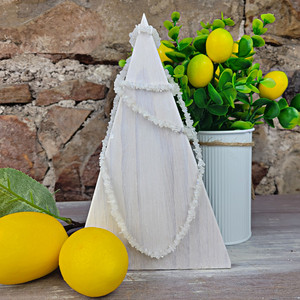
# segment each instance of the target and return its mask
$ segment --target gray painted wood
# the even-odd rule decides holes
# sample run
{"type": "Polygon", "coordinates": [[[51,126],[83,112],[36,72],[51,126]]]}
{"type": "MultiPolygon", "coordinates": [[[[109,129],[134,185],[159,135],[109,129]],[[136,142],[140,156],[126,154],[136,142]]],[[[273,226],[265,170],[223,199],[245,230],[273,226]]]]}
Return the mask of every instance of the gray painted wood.
{"type": "MultiPolygon", "coordinates": [[[[300,299],[300,195],[278,195],[274,196],[257,196],[256,200],[252,201],[252,238],[243,244],[227,247],[232,263],[232,269],[212,270],[129,271],[124,281],[118,289],[104,298],[113,300],[184,299],[208,299],[253,300],[258,299],[271,300],[300,299]]],[[[20,299],[24,300],[65,299],[88,299],[69,288],[62,279],[60,274],[58,270],[43,278],[25,284],[12,286],[0,286],[0,300],[20,299]]],[[[84,221],[88,212],[89,202],[58,203],[62,215],[72,217],[78,221],[84,221]]]]}

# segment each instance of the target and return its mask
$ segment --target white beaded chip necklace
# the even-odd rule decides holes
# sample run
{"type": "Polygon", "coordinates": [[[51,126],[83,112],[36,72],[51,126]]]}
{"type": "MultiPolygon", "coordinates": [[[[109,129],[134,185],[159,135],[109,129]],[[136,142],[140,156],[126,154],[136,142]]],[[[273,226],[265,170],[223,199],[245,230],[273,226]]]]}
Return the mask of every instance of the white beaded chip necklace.
{"type": "MultiPolygon", "coordinates": [[[[131,58],[128,58],[125,66],[115,80],[115,91],[117,95],[114,100],[113,107],[110,120],[100,156],[100,168],[102,173],[104,188],[111,210],[111,214],[116,222],[122,233],[131,246],[135,248],[142,253],[150,257],[159,259],[174,251],[184,237],[187,233],[189,229],[191,221],[195,218],[195,209],[198,205],[198,201],[200,185],[204,171],[204,161],[203,163],[201,152],[193,123],[182,98],[179,86],[175,83],[173,79],[165,69],[166,76],[169,83],[156,85],[130,82],[125,80],[130,62],[131,58]],[[166,249],[158,251],[151,251],[140,245],[137,241],[129,232],[124,220],[119,211],[117,203],[111,183],[111,179],[108,173],[108,169],[105,159],[105,154],[109,139],[113,137],[111,133],[118,105],[121,101],[133,111],[143,116],[145,119],[162,128],[167,128],[175,133],[184,134],[192,141],[197,161],[197,165],[198,171],[196,184],[194,188],[193,198],[189,206],[187,217],[184,224],[176,235],[174,240],[166,249]],[[177,101],[184,113],[186,126],[180,127],[166,121],[160,120],[139,106],[126,95],[125,96],[124,87],[134,89],[142,89],[148,91],[154,92],[171,91],[174,97],[177,96],[177,101]]],[[[134,46],[137,36],[140,32],[152,34],[157,47],[159,47],[160,39],[155,29],[151,26],[143,26],[139,24],[130,35],[130,43],[134,46]]]]}

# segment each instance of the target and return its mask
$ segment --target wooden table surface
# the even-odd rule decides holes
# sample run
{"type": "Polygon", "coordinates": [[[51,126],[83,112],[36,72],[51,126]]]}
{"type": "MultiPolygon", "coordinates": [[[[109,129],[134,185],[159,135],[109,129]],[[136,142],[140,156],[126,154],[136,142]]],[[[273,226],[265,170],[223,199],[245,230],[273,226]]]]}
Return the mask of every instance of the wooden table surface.
{"type": "MultiPolygon", "coordinates": [[[[257,196],[256,200],[252,201],[252,238],[243,244],[227,247],[232,263],[232,268],[220,270],[191,270],[155,271],[129,271],[124,281],[116,291],[102,298],[111,300],[116,299],[120,300],[175,299],[231,299],[248,300],[262,299],[267,300],[300,299],[300,195],[285,195],[257,196]]],[[[19,285],[11,286],[0,285],[0,300],[20,299],[25,300],[64,299],[90,299],[70,289],[63,280],[58,269],[47,276],[31,282],[19,285]]],[[[70,217],[79,222],[84,222],[88,211],[89,203],[85,202],[58,203],[62,215],[70,217]]]]}

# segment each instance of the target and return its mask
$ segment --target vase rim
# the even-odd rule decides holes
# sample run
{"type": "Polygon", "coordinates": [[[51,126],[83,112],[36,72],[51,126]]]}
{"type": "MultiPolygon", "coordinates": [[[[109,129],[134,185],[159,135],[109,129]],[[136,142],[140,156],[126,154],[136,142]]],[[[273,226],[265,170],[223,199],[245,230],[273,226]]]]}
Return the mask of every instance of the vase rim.
{"type": "Polygon", "coordinates": [[[208,134],[212,135],[223,134],[239,134],[251,132],[255,130],[255,128],[250,128],[252,129],[240,130],[231,130],[221,131],[223,130],[217,131],[198,131],[197,134],[199,133],[202,134],[207,134],[208,136],[208,134]]]}

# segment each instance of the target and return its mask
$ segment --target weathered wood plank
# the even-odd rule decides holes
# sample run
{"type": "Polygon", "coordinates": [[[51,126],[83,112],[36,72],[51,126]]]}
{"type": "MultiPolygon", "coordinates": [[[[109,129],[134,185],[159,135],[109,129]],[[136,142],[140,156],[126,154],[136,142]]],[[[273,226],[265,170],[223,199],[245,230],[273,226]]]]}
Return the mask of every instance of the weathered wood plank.
{"type": "MultiPolygon", "coordinates": [[[[105,297],[105,299],[115,300],[192,299],[208,299],[219,300],[223,299],[242,300],[254,300],[258,299],[271,300],[300,299],[300,290],[299,286],[300,278],[300,195],[278,195],[274,196],[257,196],[256,200],[252,202],[252,238],[243,244],[227,247],[232,263],[232,269],[214,270],[139,271],[129,271],[123,283],[116,291],[105,297]]],[[[58,270],[45,277],[35,281],[20,285],[12,286],[0,286],[0,300],[39,300],[66,299],[83,300],[87,298],[70,289],[62,279],[60,274],[58,270]]],[[[73,218],[79,222],[86,218],[90,202],[58,203],[61,214],[73,218]],[[78,221],[75,216],[80,217],[78,221]]]]}

